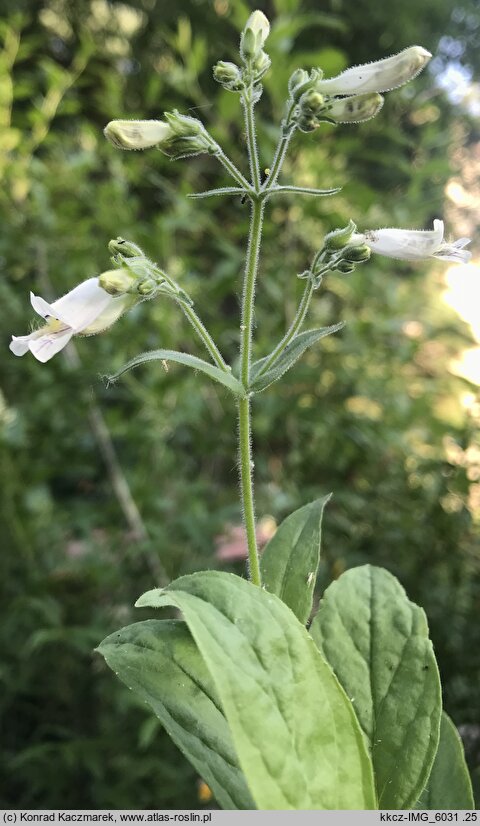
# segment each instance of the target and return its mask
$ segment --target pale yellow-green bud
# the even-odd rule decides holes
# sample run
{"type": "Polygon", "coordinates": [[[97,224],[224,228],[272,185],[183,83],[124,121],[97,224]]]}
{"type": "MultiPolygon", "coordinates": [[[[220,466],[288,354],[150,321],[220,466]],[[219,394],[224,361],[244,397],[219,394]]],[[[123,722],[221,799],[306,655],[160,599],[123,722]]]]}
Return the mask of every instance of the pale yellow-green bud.
{"type": "Polygon", "coordinates": [[[300,97],[299,104],[302,114],[309,116],[315,116],[319,115],[324,106],[324,97],[318,92],[313,89],[309,89],[300,97]]]}
{"type": "Polygon", "coordinates": [[[105,137],[117,148],[125,150],[140,150],[150,148],[157,146],[170,137],[172,131],[169,125],[162,121],[154,120],[114,120],[109,123],[104,130],[105,137]]]}
{"type": "Polygon", "coordinates": [[[248,60],[255,59],[262,50],[270,31],[270,24],[264,13],[256,9],[250,16],[242,33],[240,44],[240,52],[243,59],[248,60]]]}
{"type": "Polygon", "coordinates": [[[213,75],[216,81],[229,90],[234,91],[240,90],[243,85],[241,72],[238,66],[232,62],[218,61],[213,68],[213,75]]]}
{"type": "Polygon", "coordinates": [[[99,286],[109,294],[113,296],[123,295],[129,291],[134,284],[136,280],[135,276],[126,268],[120,268],[113,270],[107,271],[101,274],[98,279],[99,286]]]}
{"type": "Polygon", "coordinates": [[[268,55],[262,50],[258,54],[254,61],[253,66],[258,75],[263,75],[267,71],[271,64],[271,61],[268,55]]]}

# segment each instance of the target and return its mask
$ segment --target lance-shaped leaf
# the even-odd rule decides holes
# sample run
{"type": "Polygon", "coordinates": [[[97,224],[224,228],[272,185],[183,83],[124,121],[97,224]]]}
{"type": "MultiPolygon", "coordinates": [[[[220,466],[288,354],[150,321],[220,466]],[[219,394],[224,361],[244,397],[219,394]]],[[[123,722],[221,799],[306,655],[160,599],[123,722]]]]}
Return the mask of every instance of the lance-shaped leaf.
{"type": "Polygon", "coordinates": [[[313,502],[297,510],[283,521],[264,549],[261,560],[262,583],[268,591],[275,594],[286,603],[301,622],[305,625],[311,613],[314,591],[320,558],[321,528],[324,506],[330,500],[330,495],[313,502]]]}
{"type": "Polygon", "coordinates": [[[182,611],[190,631],[209,670],[229,726],[240,765],[258,809],[370,809],[376,806],[371,765],[363,736],[348,698],[307,632],[284,603],[275,596],[232,574],[208,571],[181,577],[166,588],[149,591],[138,600],[137,605],[154,607],[173,606],[182,611]]]}
{"type": "Polygon", "coordinates": [[[322,338],[338,331],[344,326],[344,322],[327,327],[303,332],[296,336],[287,346],[270,367],[263,372],[265,366],[269,361],[271,356],[265,357],[257,361],[252,365],[250,386],[251,390],[258,392],[263,390],[276,381],[299,359],[306,349],[314,344],[322,338]]]}
{"type": "Polygon", "coordinates": [[[352,701],[361,726],[367,737],[371,748],[379,806],[384,809],[406,809],[416,804],[430,773],[438,744],[441,709],[441,689],[438,671],[423,610],[409,601],[400,583],[384,569],[366,565],[348,571],[327,589],[310,631],[352,701]]]}
{"type": "Polygon", "coordinates": [[[462,741],[455,726],[447,714],[443,711],[441,720],[439,744],[430,775],[424,790],[415,808],[427,810],[469,810],[475,808],[471,782],[465,759],[462,741]]]}
{"type": "Polygon", "coordinates": [[[238,763],[230,732],[209,672],[185,623],[177,620],[149,620],[128,626],[106,638],[98,648],[108,664],[121,680],[152,708],[173,740],[212,790],[223,809],[251,809],[255,807],[238,763]]]}
{"type": "Polygon", "coordinates": [[[163,349],[146,352],[132,359],[128,362],[116,373],[108,377],[109,382],[114,382],[127,371],[148,362],[157,360],[166,362],[171,361],[199,370],[226,387],[237,396],[244,397],[245,391],[242,384],[234,377],[230,371],[225,371],[195,356],[181,352],[163,349]]]}

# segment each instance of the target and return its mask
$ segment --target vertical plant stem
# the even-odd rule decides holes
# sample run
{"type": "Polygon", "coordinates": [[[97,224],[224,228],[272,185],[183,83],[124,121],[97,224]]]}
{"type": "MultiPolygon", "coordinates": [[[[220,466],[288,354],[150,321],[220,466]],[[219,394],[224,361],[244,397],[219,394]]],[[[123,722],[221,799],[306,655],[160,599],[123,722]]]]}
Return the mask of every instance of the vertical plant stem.
{"type": "Polygon", "coordinates": [[[250,169],[253,187],[257,193],[259,191],[261,182],[260,173],[260,167],[256,142],[253,105],[252,98],[252,91],[250,88],[242,97],[242,101],[245,117],[245,124],[249,158],[250,169]]]}
{"type": "MultiPolygon", "coordinates": [[[[257,585],[261,585],[261,579],[255,525],[253,490],[253,468],[251,438],[251,409],[250,400],[248,397],[238,402],[239,418],[239,456],[241,489],[244,519],[248,546],[250,580],[257,585]]],[[[242,305],[241,334],[241,379],[245,389],[249,387],[251,358],[252,333],[256,279],[261,238],[264,206],[259,200],[253,200],[252,209],[242,305]]]]}

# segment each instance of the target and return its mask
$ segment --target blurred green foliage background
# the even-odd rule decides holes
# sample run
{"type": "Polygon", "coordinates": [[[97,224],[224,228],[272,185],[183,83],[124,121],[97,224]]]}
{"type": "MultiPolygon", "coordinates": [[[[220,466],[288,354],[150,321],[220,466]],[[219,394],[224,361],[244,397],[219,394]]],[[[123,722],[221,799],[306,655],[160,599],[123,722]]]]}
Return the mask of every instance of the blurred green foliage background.
{"type": "MultiPolygon", "coordinates": [[[[225,565],[215,556],[216,536],[240,522],[235,463],[235,412],[229,397],[206,379],[177,366],[142,368],[108,389],[101,378],[143,350],[164,346],[204,355],[177,308],[166,300],[140,305],[105,335],[76,342],[75,349],[43,366],[28,356],[19,361],[7,351],[10,335],[26,332],[32,317],[28,292],[57,297],[84,279],[109,268],[107,242],[118,235],[134,241],[186,286],[226,357],[236,360],[240,280],[249,208],[234,199],[186,200],[187,193],[227,183],[224,173],[208,156],[172,164],[158,152],[119,153],[103,139],[102,128],[115,117],[157,117],[173,107],[198,116],[244,169],[245,147],[237,97],[215,85],[210,68],[217,59],[235,59],[239,31],[253,7],[239,0],[137,0],[121,3],[98,0],[2,0],[0,71],[0,318],[3,347],[0,390],[1,522],[0,807],[186,808],[199,806],[198,778],[147,710],[110,673],[92,650],[107,633],[140,617],[132,603],[145,589],[192,570],[225,565]]],[[[319,592],[346,568],[368,562],[388,567],[427,613],[444,683],[445,705],[457,724],[467,726],[471,768],[478,762],[480,647],[479,609],[480,403],[476,386],[453,374],[450,362],[473,343],[470,328],[443,302],[444,267],[416,266],[375,258],[350,277],[330,276],[316,297],[308,320],[312,327],[345,319],[346,329],[305,356],[294,371],[257,398],[254,408],[257,513],[278,520],[313,498],[334,491],[326,516],[319,592]]],[[[463,210],[444,197],[448,182],[468,186],[480,167],[478,116],[438,86],[452,69],[475,76],[479,68],[480,12],[475,0],[406,0],[394,6],[369,0],[276,0],[258,4],[274,21],[268,48],[273,64],[259,108],[259,143],[264,166],[271,161],[289,75],[295,67],[321,66],[327,75],[419,42],[436,55],[430,69],[408,87],[389,94],[380,116],[366,124],[324,129],[295,138],[282,179],[313,186],[343,186],[342,194],[329,199],[278,197],[268,210],[254,344],[259,357],[269,351],[294,313],[303,284],[294,277],[305,268],[325,232],[353,218],[361,228],[384,226],[426,227],[445,213],[455,227],[474,229],[480,202],[472,196],[463,210]]]]}

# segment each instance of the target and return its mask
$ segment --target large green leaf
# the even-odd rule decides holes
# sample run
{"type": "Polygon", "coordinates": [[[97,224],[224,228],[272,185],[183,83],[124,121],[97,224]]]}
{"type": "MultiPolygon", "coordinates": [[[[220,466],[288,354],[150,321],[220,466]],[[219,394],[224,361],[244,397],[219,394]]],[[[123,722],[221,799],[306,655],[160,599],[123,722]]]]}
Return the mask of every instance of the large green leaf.
{"type": "Polygon", "coordinates": [[[441,719],[439,744],[430,775],[425,788],[415,808],[429,810],[467,810],[475,808],[471,781],[465,759],[463,745],[455,725],[444,711],[441,719]]]}
{"type": "Polygon", "coordinates": [[[172,361],[187,366],[204,373],[216,381],[222,384],[237,396],[244,397],[245,391],[240,381],[234,377],[230,371],[225,371],[195,356],[189,354],[171,350],[161,349],[145,352],[127,362],[118,372],[108,377],[110,382],[114,382],[127,371],[150,361],[158,360],[167,362],[172,361]]]}
{"type": "Polygon", "coordinates": [[[371,748],[379,806],[385,809],[407,809],[416,803],[430,773],[438,744],[441,709],[441,689],[438,671],[423,610],[408,600],[404,590],[396,578],[383,569],[367,565],[349,570],[327,589],[310,631],[352,701],[371,748]]]}
{"type": "Polygon", "coordinates": [[[371,764],[363,736],[348,698],[306,631],[286,605],[275,596],[232,574],[208,571],[180,578],[166,588],[149,591],[138,600],[137,606],[174,606],[182,611],[190,630],[210,672],[231,731],[238,759],[258,809],[368,809],[376,806],[371,764]]]}
{"type": "Polygon", "coordinates": [[[310,616],[316,579],[320,558],[321,528],[323,509],[331,496],[326,496],[307,505],[294,512],[283,521],[263,551],[261,562],[262,580],[265,587],[268,591],[275,594],[288,605],[300,621],[305,624],[310,616]]]}
{"type": "Polygon", "coordinates": [[[296,336],[287,346],[275,362],[265,372],[261,372],[271,356],[265,357],[257,361],[252,365],[251,376],[250,389],[256,392],[263,390],[276,381],[299,359],[306,349],[314,344],[322,338],[338,331],[343,328],[344,322],[331,326],[303,332],[296,336]]]}
{"type": "Polygon", "coordinates": [[[185,623],[177,620],[149,620],[128,626],[106,638],[98,648],[108,664],[121,680],[150,705],[175,743],[191,762],[210,787],[223,809],[254,809],[254,804],[239,766],[228,725],[223,714],[218,696],[207,668],[185,623]]]}

